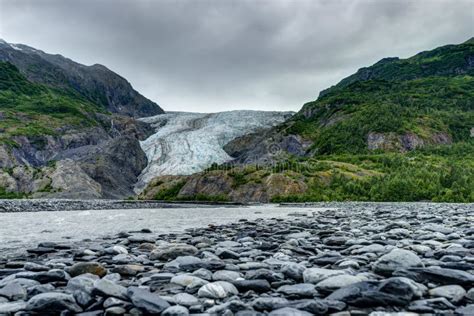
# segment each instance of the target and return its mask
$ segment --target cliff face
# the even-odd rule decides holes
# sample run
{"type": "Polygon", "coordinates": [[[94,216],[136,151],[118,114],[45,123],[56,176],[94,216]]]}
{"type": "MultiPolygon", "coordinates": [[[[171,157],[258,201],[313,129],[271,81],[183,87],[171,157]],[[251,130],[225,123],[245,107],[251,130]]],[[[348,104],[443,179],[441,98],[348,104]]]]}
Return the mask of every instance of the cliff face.
{"type": "Polygon", "coordinates": [[[16,45],[0,42],[0,197],[114,198],[125,198],[134,194],[133,187],[141,171],[147,164],[147,159],[138,142],[150,136],[153,130],[149,124],[136,120],[134,116],[162,113],[159,107],[139,94],[122,78],[102,66],[85,67],[61,56],[50,55],[23,45],[16,45]]]}

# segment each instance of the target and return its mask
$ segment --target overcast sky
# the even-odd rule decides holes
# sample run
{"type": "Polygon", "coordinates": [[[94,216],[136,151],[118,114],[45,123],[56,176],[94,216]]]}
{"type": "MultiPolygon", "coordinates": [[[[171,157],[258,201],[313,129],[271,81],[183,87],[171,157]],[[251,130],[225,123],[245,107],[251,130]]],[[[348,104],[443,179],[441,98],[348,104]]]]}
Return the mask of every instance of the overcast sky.
{"type": "Polygon", "coordinates": [[[26,44],[50,53],[58,53],[84,64],[103,64],[128,79],[137,90],[167,110],[210,112],[234,109],[297,110],[306,102],[316,99],[320,90],[327,88],[361,67],[369,65],[384,57],[393,56],[408,57],[420,51],[447,44],[463,42],[474,35],[474,0],[419,0],[413,1],[367,0],[363,1],[311,0],[184,0],[0,0],[0,37],[9,42],[26,44]]]}

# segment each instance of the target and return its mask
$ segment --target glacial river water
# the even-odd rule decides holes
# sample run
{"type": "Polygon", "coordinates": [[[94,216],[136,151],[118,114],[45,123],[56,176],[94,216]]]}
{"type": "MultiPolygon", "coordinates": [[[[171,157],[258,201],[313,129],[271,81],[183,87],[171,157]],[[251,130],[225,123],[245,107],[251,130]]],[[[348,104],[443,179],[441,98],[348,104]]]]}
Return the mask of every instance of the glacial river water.
{"type": "Polygon", "coordinates": [[[0,213],[0,253],[4,254],[19,251],[23,251],[28,247],[36,246],[39,242],[50,241],[56,242],[67,241],[75,241],[115,234],[122,231],[140,230],[144,228],[151,229],[153,233],[162,233],[179,232],[191,227],[202,227],[212,224],[222,224],[237,221],[242,218],[251,220],[259,218],[284,217],[291,213],[310,213],[321,210],[315,207],[308,208],[286,207],[275,205],[260,205],[258,206],[198,208],[144,209],[96,210],[81,211],[6,213],[0,213]]]}

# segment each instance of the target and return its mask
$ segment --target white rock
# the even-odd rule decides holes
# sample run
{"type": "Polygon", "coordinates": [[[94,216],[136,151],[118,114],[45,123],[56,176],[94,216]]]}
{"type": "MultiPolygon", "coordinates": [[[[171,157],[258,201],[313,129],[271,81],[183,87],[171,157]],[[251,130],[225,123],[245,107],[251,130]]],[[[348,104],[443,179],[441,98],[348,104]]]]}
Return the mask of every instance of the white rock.
{"type": "Polygon", "coordinates": [[[198,297],[203,297],[215,299],[221,299],[227,297],[231,295],[236,295],[239,293],[235,286],[228,282],[222,281],[216,281],[218,282],[209,283],[201,287],[198,292],[198,297]]]}

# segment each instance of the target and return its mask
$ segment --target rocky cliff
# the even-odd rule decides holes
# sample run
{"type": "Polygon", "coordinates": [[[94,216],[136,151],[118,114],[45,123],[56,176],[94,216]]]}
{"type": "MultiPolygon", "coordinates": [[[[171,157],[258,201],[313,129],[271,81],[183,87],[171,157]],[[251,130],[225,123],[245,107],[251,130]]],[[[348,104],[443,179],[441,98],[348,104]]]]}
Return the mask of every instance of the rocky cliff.
{"type": "Polygon", "coordinates": [[[50,55],[26,46],[0,42],[0,197],[47,197],[70,198],[124,198],[134,194],[133,187],[141,171],[147,164],[147,159],[138,142],[152,135],[153,130],[149,124],[136,120],[134,116],[162,113],[162,109],[135,91],[126,80],[102,66],[86,67],[58,55],[50,55]]]}

